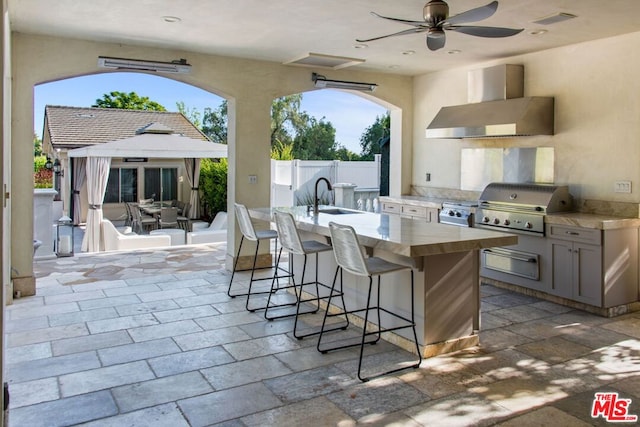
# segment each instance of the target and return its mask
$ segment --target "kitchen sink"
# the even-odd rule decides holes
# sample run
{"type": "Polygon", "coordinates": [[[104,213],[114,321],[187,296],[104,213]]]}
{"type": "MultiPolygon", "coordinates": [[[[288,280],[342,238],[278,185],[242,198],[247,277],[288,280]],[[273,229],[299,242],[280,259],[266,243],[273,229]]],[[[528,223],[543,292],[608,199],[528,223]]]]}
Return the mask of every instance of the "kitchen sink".
{"type": "Polygon", "coordinates": [[[355,214],[359,214],[361,213],[360,211],[350,210],[335,208],[331,208],[329,209],[321,209],[317,212],[332,215],[355,214]]]}

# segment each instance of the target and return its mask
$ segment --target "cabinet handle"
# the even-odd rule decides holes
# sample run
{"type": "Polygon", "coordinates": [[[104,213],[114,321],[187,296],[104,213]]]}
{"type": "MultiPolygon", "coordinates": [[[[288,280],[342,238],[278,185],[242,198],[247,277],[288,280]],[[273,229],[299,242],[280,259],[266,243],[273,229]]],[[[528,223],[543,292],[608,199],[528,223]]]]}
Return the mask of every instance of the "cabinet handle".
{"type": "Polygon", "coordinates": [[[571,231],[566,231],[565,233],[569,235],[578,236],[581,234],[579,232],[571,231]]]}

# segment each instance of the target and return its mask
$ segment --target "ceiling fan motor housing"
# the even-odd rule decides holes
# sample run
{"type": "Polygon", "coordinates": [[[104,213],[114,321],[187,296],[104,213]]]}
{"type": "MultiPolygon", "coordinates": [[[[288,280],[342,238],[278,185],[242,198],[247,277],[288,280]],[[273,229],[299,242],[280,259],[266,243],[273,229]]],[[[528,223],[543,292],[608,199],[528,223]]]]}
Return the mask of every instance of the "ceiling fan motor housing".
{"type": "Polygon", "coordinates": [[[423,11],[423,16],[425,21],[429,24],[433,26],[437,25],[441,22],[447,19],[449,15],[449,7],[447,3],[441,0],[431,0],[424,6],[423,11]]]}

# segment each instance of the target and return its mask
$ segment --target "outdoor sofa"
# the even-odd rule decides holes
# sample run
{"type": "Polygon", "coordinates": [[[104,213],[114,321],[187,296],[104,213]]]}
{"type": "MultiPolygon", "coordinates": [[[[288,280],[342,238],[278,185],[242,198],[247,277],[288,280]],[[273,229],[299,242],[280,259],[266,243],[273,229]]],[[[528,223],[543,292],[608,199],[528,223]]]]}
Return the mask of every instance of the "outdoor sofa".
{"type": "Polygon", "coordinates": [[[113,224],[108,219],[103,219],[101,224],[104,242],[104,247],[105,251],[142,249],[157,247],[171,246],[171,237],[168,235],[138,235],[134,233],[126,234],[119,232],[113,224]]]}

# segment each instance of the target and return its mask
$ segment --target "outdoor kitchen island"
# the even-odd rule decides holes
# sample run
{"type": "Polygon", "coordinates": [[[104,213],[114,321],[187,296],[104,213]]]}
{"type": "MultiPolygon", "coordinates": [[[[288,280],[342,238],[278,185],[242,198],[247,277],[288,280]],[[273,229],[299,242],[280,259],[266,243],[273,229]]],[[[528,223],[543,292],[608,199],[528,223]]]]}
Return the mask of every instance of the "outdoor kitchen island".
{"type": "MultiPolygon", "coordinates": [[[[354,227],[360,242],[366,249],[368,254],[413,267],[415,284],[415,317],[419,342],[424,358],[469,347],[478,344],[478,331],[480,327],[479,266],[479,249],[517,244],[517,235],[472,228],[458,227],[435,223],[429,223],[399,216],[356,211],[330,206],[321,207],[317,215],[303,206],[290,208],[261,208],[249,209],[253,218],[271,222],[273,209],[290,212],[294,217],[303,239],[315,239],[326,243],[330,234],[328,224],[334,222],[354,227]]],[[[409,276],[406,271],[385,275],[382,280],[381,300],[405,317],[410,317],[410,298],[404,293],[409,291],[409,276]]],[[[366,301],[368,280],[344,273],[344,290],[347,307],[356,303],[361,307],[366,301]]],[[[319,280],[331,286],[336,268],[333,253],[329,252],[320,256],[319,280]]],[[[408,335],[400,334],[384,338],[408,350],[412,349],[408,335]]],[[[308,257],[307,280],[311,279],[315,266],[315,257],[308,257]]],[[[293,263],[297,281],[301,273],[302,258],[295,257],[293,263]]]]}

